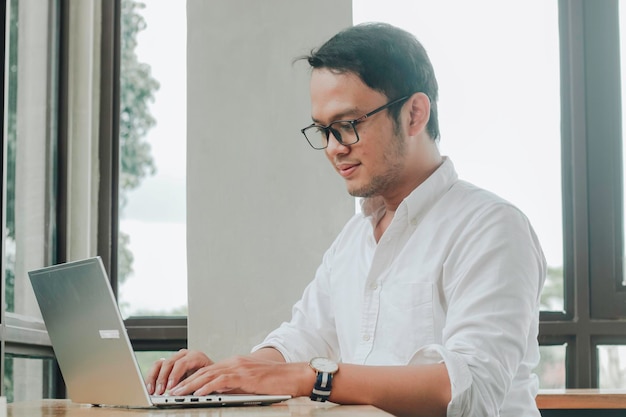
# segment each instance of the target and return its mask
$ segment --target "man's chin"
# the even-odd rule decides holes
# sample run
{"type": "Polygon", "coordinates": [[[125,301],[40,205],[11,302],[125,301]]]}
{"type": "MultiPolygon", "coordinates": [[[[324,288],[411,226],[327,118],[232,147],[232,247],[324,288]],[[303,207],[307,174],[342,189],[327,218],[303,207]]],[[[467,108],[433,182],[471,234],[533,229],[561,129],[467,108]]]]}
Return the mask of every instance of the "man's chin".
{"type": "Polygon", "coordinates": [[[351,196],[355,197],[368,198],[374,196],[375,194],[372,190],[361,188],[352,188],[348,187],[347,191],[351,196]]]}

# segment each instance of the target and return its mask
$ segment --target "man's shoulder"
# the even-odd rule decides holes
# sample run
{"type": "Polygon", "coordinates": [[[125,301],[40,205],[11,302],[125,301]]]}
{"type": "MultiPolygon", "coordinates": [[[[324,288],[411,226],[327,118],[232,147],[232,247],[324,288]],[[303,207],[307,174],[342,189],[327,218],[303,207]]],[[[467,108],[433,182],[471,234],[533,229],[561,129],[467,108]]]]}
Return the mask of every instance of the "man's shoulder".
{"type": "Polygon", "coordinates": [[[466,221],[472,218],[487,216],[488,217],[494,216],[527,221],[526,215],[513,203],[492,191],[485,189],[463,180],[458,180],[450,189],[446,196],[442,201],[445,207],[439,209],[446,210],[452,210],[457,218],[465,218],[466,221]]]}
{"type": "Polygon", "coordinates": [[[494,192],[484,188],[482,188],[467,181],[461,180],[457,180],[452,186],[449,191],[448,196],[453,199],[457,199],[462,200],[468,203],[472,203],[484,206],[485,204],[504,205],[515,207],[511,202],[494,192]]]}

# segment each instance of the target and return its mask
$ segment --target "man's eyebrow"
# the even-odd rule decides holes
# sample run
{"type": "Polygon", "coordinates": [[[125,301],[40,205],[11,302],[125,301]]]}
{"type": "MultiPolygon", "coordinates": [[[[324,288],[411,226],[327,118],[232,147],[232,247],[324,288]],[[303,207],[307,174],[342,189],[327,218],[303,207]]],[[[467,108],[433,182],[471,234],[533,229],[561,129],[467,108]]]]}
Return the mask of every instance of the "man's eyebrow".
{"type": "MultiPolygon", "coordinates": [[[[347,120],[353,120],[367,113],[365,113],[360,110],[356,108],[351,109],[347,110],[334,115],[330,123],[338,121],[347,120]]],[[[322,125],[321,121],[312,116],[313,123],[322,125]]]]}

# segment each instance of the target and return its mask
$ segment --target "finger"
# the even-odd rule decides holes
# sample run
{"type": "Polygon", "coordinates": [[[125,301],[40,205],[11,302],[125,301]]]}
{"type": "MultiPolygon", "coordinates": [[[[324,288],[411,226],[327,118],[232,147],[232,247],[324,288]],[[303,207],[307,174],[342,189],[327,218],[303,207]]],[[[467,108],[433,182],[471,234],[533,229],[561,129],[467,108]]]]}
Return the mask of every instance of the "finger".
{"type": "Polygon", "coordinates": [[[213,393],[224,393],[232,391],[238,388],[238,384],[234,382],[234,378],[230,376],[224,375],[220,375],[205,384],[195,387],[193,387],[192,392],[196,395],[207,395],[213,393]]]}
{"type": "Polygon", "coordinates": [[[193,393],[199,395],[206,395],[215,392],[225,393],[240,388],[241,375],[239,375],[241,362],[244,358],[238,356],[217,363],[213,363],[209,359],[209,365],[204,366],[196,372],[179,383],[172,392],[175,395],[185,395],[193,393]]]}
{"type": "Polygon", "coordinates": [[[172,364],[172,366],[169,372],[166,384],[166,388],[168,391],[178,384],[183,380],[188,377],[190,373],[194,371],[193,364],[188,357],[185,356],[172,364]]]}
{"type": "Polygon", "coordinates": [[[165,394],[167,381],[169,379],[170,373],[173,366],[172,362],[166,359],[162,359],[161,362],[161,366],[159,370],[159,373],[156,380],[155,387],[155,395],[161,395],[165,394]]]}
{"type": "Polygon", "coordinates": [[[171,374],[172,370],[176,363],[186,356],[188,350],[182,349],[177,352],[167,359],[160,359],[154,367],[158,366],[158,373],[155,381],[154,390],[154,395],[160,395],[164,394],[167,388],[168,382],[172,377],[171,374]]]}
{"type": "Polygon", "coordinates": [[[194,392],[199,388],[208,383],[212,380],[218,375],[215,371],[212,366],[210,367],[204,367],[180,382],[171,390],[171,395],[186,395],[190,394],[194,392]]]}
{"type": "MultiPolygon", "coordinates": [[[[166,390],[171,390],[176,385],[193,374],[199,369],[214,364],[204,353],[197,351],[185,351],[184,354],[177,356],[177,360],[174,361],[171,368],[168,373],[166,388],[166,390]]],[[[166,361],[166,366],[169,365],[166,361]]]]}
{"type": "Polygon", "coordinates": [[[150,395],[154,394],[156,386],[156,381],[160,371],[162,364],[163,358],[154,363],[153,365],[147,373],[145,379],[145,383],[147,390],[150,395]]]}

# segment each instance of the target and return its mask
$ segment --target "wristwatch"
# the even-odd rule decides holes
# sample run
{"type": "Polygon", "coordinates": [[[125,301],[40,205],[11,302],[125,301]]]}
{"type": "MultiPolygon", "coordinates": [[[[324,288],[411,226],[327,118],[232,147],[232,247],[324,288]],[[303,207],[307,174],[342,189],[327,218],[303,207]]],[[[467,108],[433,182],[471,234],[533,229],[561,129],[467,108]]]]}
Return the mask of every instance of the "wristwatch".
{"type": "Polygon", "coordinates": [[[327,401],[330,396],[331,392],[333,375],[339,370],[338,364],[330,359],[322,357],[316,357],[310,360],[309,365],[317,374],[316,381],[310,396],[310,399],[314,401],[323,402],[327,401]]]}

